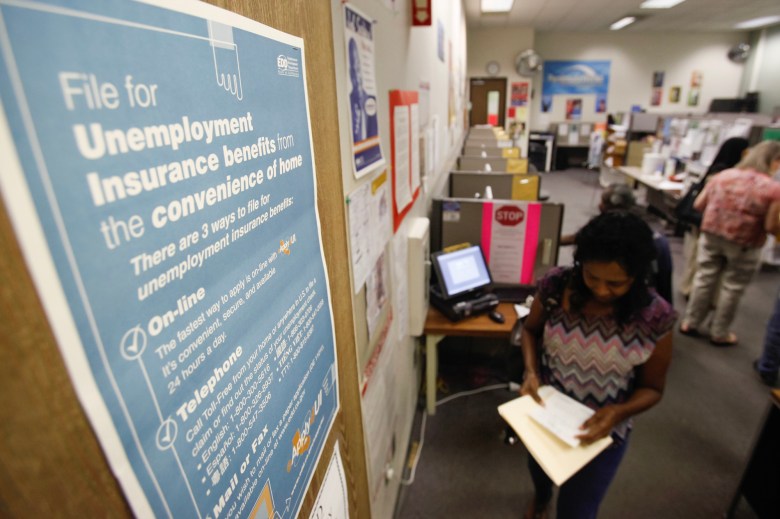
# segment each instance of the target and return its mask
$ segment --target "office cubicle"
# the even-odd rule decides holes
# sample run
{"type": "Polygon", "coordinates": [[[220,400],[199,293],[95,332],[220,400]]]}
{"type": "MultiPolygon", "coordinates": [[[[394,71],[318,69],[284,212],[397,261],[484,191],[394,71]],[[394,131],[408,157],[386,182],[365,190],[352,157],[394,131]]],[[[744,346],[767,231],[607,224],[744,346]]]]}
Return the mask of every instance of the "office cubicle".
{"type": "Polygon", "coordinates": [[[485,197],[486,187],[490,186],[493,199],[529,200],[534,201],[539,200],[540,194],[541,178],[537,175],[518,173],[511,174],[502,172],[496,173],[461,171],[451,171],[449,178],[449,196],[456,198],[466,198],[485,197]]]}
{"type": "Polygon", "coordinates": [[[469,171],[488,171],[497,172],[524,173],[528,173],[528,160],[524,158],[485,157],[469,155],[463,155],[458,158],[458,170],[469,171]]]}
{"type": "Polygon", "coordinates": [[[462,156],[474,156],[496,158],[520,158],[520,149],[516,147],[507,147],[483,146],[478,144],[466,143],[463,148],[462,156]]]}
{"type": "MultiPolygon", "coordinates": [[[[564,208],[562,204],[539,202],[527,202],[495,199],[491,200],[460,198],[440,198],[433,200],[431,216],[431,251],[437,251],[450,246],[466,242],[482,245],[494,277],[497,271],[490,258],[485,246],[488,241],[482,232],[498,226],[493,217],[504,207],[516,207],[525,208],[525,214],[534,216],[534,229],[527,234],[535,237],[532,244],[534,264],[522,267],[528,271],[529,276],[522,280],[518,278],[514,283],[532,283],[538,280],[552,267],[557,265],[559,245],[564,208]]],[[[508,284],[513,282],[496,278],[499,284],[508,284]]]]}

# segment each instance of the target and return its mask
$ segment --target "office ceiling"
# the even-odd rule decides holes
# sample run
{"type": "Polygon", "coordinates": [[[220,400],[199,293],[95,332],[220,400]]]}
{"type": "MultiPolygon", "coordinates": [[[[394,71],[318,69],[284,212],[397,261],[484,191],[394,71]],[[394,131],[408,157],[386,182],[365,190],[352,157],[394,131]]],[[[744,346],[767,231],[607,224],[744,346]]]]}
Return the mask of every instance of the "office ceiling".
{"type": "Polygon", "coordinates": [[[639,15],[645,17],[619,32],[695,32],[740,31],[733,26],[739,22],[759,17],[780,15],[780,0],[687,0],[673,8],[657,10],[639,9],[642,0],[515,0],[510,14],[481,14],[480,9],[480,0],[464,0],[466,18],[468,27],[532,27],[539,32],[591,32],[608,31],[611,24],[624,16],[639,15]]]}

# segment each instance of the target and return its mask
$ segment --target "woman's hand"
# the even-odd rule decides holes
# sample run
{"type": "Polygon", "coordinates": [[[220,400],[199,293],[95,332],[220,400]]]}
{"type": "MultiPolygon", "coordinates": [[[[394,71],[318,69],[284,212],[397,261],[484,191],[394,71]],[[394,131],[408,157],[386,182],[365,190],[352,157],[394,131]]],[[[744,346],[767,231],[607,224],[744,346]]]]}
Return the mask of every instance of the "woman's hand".
{"type": "Polygon", "coordinates": [[[622,419],[615,406],[605,406],[597,411],[579,427],[586,432],[577,436],[580,440],[583,446],[594,442],[610,434],[612,430],[622,419]]]}
{"type": "Polygon", "coordinates": [[[538,375],[534,372],[526,372],[522,385],[520,389],[520,393],[522,396],[529,395],[540,405],[545,405],[538,394],[538,390],[540,386],[538,375]]]}

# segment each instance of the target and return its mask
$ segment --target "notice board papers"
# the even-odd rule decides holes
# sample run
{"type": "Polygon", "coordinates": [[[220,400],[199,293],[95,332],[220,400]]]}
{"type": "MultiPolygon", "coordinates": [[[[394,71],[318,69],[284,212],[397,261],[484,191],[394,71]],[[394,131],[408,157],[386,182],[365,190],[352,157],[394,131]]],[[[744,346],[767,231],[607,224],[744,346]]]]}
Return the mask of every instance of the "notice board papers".
{"type": "MultiPolygon", "coordinates": [[[[515,431],[530,453],[556,485],[560,486],[613,442],[609,436],[586,446],[573,447],[565,442],[535,421],[532,416],[541,406],[534,401],[531,396],[524,396],[508,402],[498,407],[498,412],[510,425],[515,431]]],[[[538,393],[547,406],[557,406],[556,398],[552,395],[559,394],[554,388],[549,386],[543,386],[538,393]]]]}

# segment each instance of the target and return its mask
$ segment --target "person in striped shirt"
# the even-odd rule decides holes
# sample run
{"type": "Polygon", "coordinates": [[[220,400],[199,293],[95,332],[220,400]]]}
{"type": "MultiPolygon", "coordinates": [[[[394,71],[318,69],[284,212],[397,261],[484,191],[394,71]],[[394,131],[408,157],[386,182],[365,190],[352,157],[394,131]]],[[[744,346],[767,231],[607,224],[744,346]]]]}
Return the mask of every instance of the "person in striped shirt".
{"type": "MultiPolygon", "coordinates": [[[[632,417],[656,405],[662,399],[666,375],[672,355],[672,331],[677,315],[672,306],[647,285],[655,253],[652,230],[642,219],[631,213],[609,211],[596,216],[576,234],[574,266],[553,269],[541,280],[521,335],[525,372],[520,394],[530,395],[539,402],[538,387],[548,384],[595,410],[595,414],[581,425],[580,443],[587,444],[611,434],[614,443],[560,487],[557,503],[557,518],[595,518],[600,504],[617,470],[627,446],[632,426],[632,417]]],[[[545,517],[553,492],[552,482],[533,458],[529,456],[529,465],[536,495],[524,515],[528,519],[545,517]]]]}

